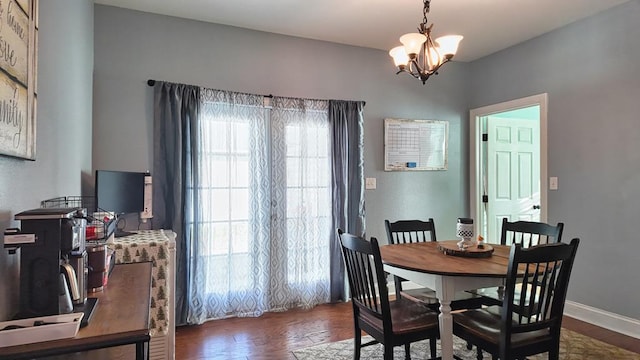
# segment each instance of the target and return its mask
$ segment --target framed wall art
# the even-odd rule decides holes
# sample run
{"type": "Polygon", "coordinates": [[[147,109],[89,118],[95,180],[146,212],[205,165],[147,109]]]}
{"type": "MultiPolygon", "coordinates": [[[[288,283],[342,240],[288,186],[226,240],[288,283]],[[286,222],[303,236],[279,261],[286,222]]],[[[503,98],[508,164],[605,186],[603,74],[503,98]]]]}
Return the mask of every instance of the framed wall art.
{"type": "Polygon", "coordinates": [[[38,0],[0,0],[0,154],[24,159],[35,160],[36,146],[36,117],[37,83],[38,10],[38,0]]]}

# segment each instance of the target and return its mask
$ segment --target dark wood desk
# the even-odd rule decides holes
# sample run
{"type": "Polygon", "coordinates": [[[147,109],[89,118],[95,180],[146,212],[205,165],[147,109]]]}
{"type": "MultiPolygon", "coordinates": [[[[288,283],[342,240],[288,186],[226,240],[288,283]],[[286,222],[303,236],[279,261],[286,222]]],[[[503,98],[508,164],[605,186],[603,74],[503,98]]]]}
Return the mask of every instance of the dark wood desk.
{"type": "Polygon", "coordinates": [[[104,290],[90,295],[99,299],[91,320],[87,326],[80,329],[76,337],[72,338],[0,348],[0,360],[9,359],[31,359],[40,357],[64,354],[130,344],[136,344],[136,360],[143,360],[148,352],[149,336],[149,318],[152,264],[148,262],[143,263],[123,264],[116,265],[104,290]]]}
{"type": "Polygon", "coordinates": [[[506,277],[509,258],[510,247],[492,244],[494,251],[491,257],[481,258],[462,257],[446,255],[437,248],[438,242],[422,242],[408,244],[386,245],[380,247],[381,255],[385,271],[409,280],[420,285],[434,289],[441,305],[440,309],[439,322],[441,337],[442,360],[453,360],[453,341],[451,309],[450,304],[456,292],[461,291],[501,285],[506,277]]]}

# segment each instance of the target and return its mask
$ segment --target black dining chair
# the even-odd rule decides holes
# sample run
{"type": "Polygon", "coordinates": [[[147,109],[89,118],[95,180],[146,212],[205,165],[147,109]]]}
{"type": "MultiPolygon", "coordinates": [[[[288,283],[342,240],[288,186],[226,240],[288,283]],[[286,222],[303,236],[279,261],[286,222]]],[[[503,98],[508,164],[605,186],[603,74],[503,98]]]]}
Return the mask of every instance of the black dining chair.
{"type": "Polygon", "coordinates": [[[453,331],[455,335],[469,342],[492,355],[493,359],[511,360],[546,352],[550,360],[559,360],[560,333],[568,285],[579,242],[575,237],[570,243],[554,243],[535,245],[526,249],[520,244],[512,244],[504,295],[501,306],[491,306],[480,309],[472,309],[453,314],[453,331]],[[515,290],[520,287],[518,297],[515,290]]]}
{"type": "MultiPolygon", "coordinates": [[[[389,244],[399,244],[432,241],[437,241],[435,225],[433,218],[429,218],[428,221],[416,220],[401,220],[394,222],[385,219],[385,225],[389,244]]],[[[394,283],[396,298],[406,298],[425,305],[438,312],[440,304],[436,295],[435,290],[425,287],[407,289],[403,289],[403,283],[409,281],[400,277],[394,275],[394,283]]],[[[451,304],[451,309],[456,310],[474,308],[480,308],[483,304],[482,297],[469,292],[458,292],[451,304]]]]}
{"type": "MultiPolygon", "coordinates": [[[[503,218],[501,231],[500,244],[505,245],[519,244],[523,247],[529,247],[540,244],[558,243],[561,242],[564,224],[560,222],[555,225],[540,222],[520,221],[510,222],[507,218],[503,218]]],[[[504,286],[484,288],[470,291],[471,293],[481,296],[483,305],[501,305],[504,295],[504,286]]],[[[516,289],[516,297],[520,293],[516,289]]]]}
{"type": "Polygon", "coordinates": [[[560,222],[555,225],[540,222],[524,221],[509,222],[507,218],[503,218],[502,224],[500,241],[502,245],[520,244],[524,247],[530,247],[539,244],[554,243],[561,242],[564,224],[560,222]]]}
{"type": "Polygon", "coordinates": [[[352,303],[355,335],[354,342],[354,360],[360,359],[361,348],[378,343],[382,344],[384,348],[384,360],[393,360],[393,347],[404,345],[405,349],[405,359],[410,359],[410,344],[419,340],[430,339],[430,346],[431,358],[436,359],[436,340],[439,336],[438,314],[427,307],[403,298],[393,300],[389,300],[388,290],[378,243],[374,236],[369,242],[365,239],[342,231],[338,229],[338,234],[349,283],[350,297],[352,303]],[[363,330],[373,337],[373,341],[362,344],[361,334],[363,330]]]}

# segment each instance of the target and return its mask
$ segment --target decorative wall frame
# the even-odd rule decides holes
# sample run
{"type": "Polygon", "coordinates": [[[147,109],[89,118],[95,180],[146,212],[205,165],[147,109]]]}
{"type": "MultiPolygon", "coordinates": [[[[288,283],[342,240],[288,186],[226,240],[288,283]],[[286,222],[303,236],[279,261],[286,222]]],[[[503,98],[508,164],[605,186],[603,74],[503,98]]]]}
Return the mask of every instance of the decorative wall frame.
{"type": "Polygon", "coordinates": [[[24,159],[35,160],[36,146],[36,114],[37,92],[37,58],[38,36],[38,0],[0,0],[0,154],[24,159]]]}

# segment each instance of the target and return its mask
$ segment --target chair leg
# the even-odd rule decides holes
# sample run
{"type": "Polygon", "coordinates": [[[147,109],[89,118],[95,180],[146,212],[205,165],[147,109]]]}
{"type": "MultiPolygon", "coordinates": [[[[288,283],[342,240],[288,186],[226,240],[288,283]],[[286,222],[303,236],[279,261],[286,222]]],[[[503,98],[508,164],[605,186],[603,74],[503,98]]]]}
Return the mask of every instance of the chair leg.
{"type": "Polygon", "coordinates": [[[436,338],[431,338],[429,339],[430,353],[431,359],[436,359],[436,338]]]}
{"type": "Polygon", "coordinates": [[[360,329],[356,329],[355,333],[354,342],[354,355],[353,359],[356,360],[360,360],[361,350],[361,333],[360,329]]]}
{"type": "Polygon", "coordinates": [[[384,345],[384,360],[393,360],[393,346],[390,346],[384,345]]]}
{"type": "Polygon", "coordinates": [[[410,360],[411,358],[410,351],[411,353],[410,347],[410,343],[408,343],[404,345],[405,349],[405,360],[410,360]]]}
{"type": "Polygon", "coordinates": [[[401,294],[400,293],[402,289],[402,283],[399,277],[395,276],[394,277],[394,285],[396,296],[396,300],[398,300],[401,298],[401,294]]]}
{"type": "Polygon", "coordinates": [[[476,355],[477,360],[483,360],[483,353],[481,348],[479,347],[477,347],[477,357],[476,355]]]}
{"type": "Polygon", "coordinates": [[[553,347],[553,348],[549,350],[549,352],[548,357],[549,355],[549,360],[558,360],[559,358],[559,348],[553,347]]]}

